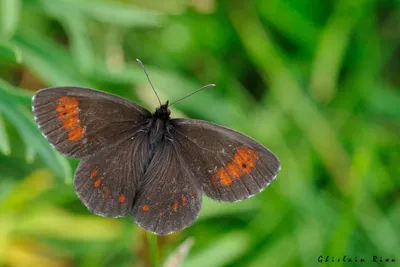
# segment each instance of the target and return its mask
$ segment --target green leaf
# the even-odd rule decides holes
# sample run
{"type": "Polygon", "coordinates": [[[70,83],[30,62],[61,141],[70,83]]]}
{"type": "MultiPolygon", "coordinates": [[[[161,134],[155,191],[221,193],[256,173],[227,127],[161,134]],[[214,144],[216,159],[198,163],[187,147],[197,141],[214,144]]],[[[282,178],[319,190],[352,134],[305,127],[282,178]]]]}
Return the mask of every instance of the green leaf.
{"type": "Polygon", "coordinates": [[[70,179],[72,175],[70,166],[68,162],[65,158],[57,156],[57,152],[53,149],[41,134],[33,120],[33,116],[28,107],[26,107],[20,99],[26,97],[21,94],[15,94],[12,86],[3,80],[0,79],[0,112],[14,125],[28,149],[27,158],[30,161],[35,150],[44,161],[58,176],[66,179],[70,179]]]}
{"type": "Polygon", "coordinates": [[[20,63],[22,58],[21,55],[21,53],[17,47],[14,47],[10,45],[6,44],[0,42],[0,60],[2,61],[6,61],[16,63],[20,63]]]}
{"type": "Polygon", "coordinates": [[[9,141],[5,127],[5,126],[2,114],[0,112],[0,151],[5,155],[9,155],[11,152],[11,150],[9,141]]]}
{"type": "Polygon", "coordinates": [[[291,7],[289,1],[268,1],[258,0],[256,3],[257,9],[263,17],[277,29],[287,38],[300,45],[305,49],[312,52],[315,47],[319,30],[317,24],[310,19],[291,7]]]}
{"type": "Polygon", "coordinates": [[[72,14],[81,13],[91,18],[102,22],[124,26],[145,26],[149,27],[160,26],[162,23],[162,17],[161,13],[140,8],[135,6],[116,2],[90,1],[64,0],[42,0],[42,2],[47,8],[51,7],[60,10],[71,9],[72,14]]]}
{"type": "Polygon", "coordinates": [[[374,84],[369,91],[369,94],[366,94],[365,97],[366,100],[371,113],[375,115],[386,116],[391,118],[394,120],[400,120],[400,114],[399,110],[400,104],[400,94],[393,88],[388,84],[380,83],[382,84],[374,84]]]}
{"type": "Polygon", "coordinates": [[[338,80],[346,51],[347,51],[351,36],[352,31],[357,22],[360,17],[363,7],[361,6],[357,9],[352,11],[352,16],[348,16],[348,10],[343,11],[341,7],[341,2],[339,0],[337,10],[331,17],[321,34],[313,64],[310,83],[310,88],[311,92],[316,99],[323,102],[330,102],[336,93],[338,80]]]}
{"type": "Polygon", "coordinates": [[[13,42],[20,50],[22,54],[24,63],[27,66],[44,81],[52,85],[86,86],[91,87],[81,76],[75,63],[65,49],[58,45],[53,41],[46,37],[38,34],[33,33],[27,34],[19,31],[13,38],[13,42]]]}
{"type": "Polygon", "coordinates": [[[82,73],[87,73],[93,68],[94,64],[95,56],[94,56],[87,30],[86,30],[84,17],[77,14],[71,14],[67,16],[62,21],[65,26],[67,32],[69,33],[71,45],[71,50],[72,54],[80,69],[82,73]]]}
{"type": "Polygon", "coordinates": [[[17,28],[19,21],[19,17],[21,4],[20,0],[4,0],[0,1],[0,36],[4,36],[7,38],[11,37],[14,33],[17,28]]]}
{"type": "Polygon", "coordinates": [[[89,37],[90,35],[86,28],[86,17],[84,13],[79,11],[74,6],[67,3],[67,1],[55,1],[43,1],[43,3],[48,12],[56,19],[58,20],[64,25],[66,32],[70,39],[71,47],[71,51],[79,67],[82,72],[87,72],[91,69],[94,64],[94,59],[93,50],[91,46],[89,37]]]}
{"type": "Polygon", "coordinates": [[[203,220],[215,217],[228,216],[232,216],[238,214],[244,214],[253,212],[254,213],[262,207],[259,200],[255,198],[252,198],[247,201],[243,201],[235,203],[235,205],[231,205],[231,203],[223,203],[214,201],[208,198],[204,198],[202,208],[200,212],[199,220],[203,220]]]}
{"type": "Polygon", "coordinates": [[[28,164],[32,164],[35,158],[35,155],[36,153],[33,147],[29,146],[27,146],[25,156],[26,161],[28,164]]]}
{"type": "Polygon", "coordinates": [[[247,235],[243,233],[235,232],[226,235],[220,239],[216,241],[209,244],[209,246],[202,251],[191,257],[182,265],[185,267],[200,267],[205,266],[210,267],[225,266],[226,264],[234,262],[238,258],[242,256],[250,247],[250,241],[247,235]]]}

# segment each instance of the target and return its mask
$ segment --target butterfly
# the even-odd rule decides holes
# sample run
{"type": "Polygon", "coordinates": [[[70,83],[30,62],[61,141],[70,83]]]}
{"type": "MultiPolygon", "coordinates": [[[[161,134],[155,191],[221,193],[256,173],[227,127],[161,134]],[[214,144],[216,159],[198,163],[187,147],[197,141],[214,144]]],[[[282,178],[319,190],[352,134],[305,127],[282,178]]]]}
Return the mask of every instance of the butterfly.
{"type": "MultiPolygon", "coordinates": [[[[152,113],[139,105],[121,97],[93,89],[67,86],[42,89],[35,94],[32,101],[32,108],[35,120],[41,132],[53,147],[65,156],[81,159],[74,176],[74,188],[79,198],[88,209],[95,214],[107,217],[131,216],[136,223],[148,231],[161,235],[171,234],[193,224],[198,216],[202,203],[203,194],[217,201],[232,202],[246,199],[263,190],[276,176],[280,168],[280,162],[274,154],[258,142],[243,134],[228,128],[205,121],[192,119],[172,119],[168,101],[160,106],[152,113]]],[[[143,64],[138,60],[150,80],[143,64]]]]}

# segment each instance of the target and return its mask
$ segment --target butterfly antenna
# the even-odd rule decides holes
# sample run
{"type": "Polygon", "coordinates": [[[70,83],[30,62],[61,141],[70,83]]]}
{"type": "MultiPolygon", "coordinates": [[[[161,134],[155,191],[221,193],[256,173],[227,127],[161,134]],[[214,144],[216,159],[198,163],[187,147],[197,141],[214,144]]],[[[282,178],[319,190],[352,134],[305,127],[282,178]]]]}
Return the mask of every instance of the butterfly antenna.
{"type": "Polygon", "coordinates": [[[215,87],[217,85],[213,84],[210,84],[206,85],[200,88],[186,96],[173,102],[167,106],[170,106],[174,104],[191,96],[207,88],[211,87],[215,87]]]}
{"type": "Polygon", "coordinates": [[[148,74],[142,62],[138,59],[136,59],[139,64],[140,64],[144,71],[151,86],[159,102],[160,106],[162,105],[159,97],[157,93],[152,84],[148,74]]]}

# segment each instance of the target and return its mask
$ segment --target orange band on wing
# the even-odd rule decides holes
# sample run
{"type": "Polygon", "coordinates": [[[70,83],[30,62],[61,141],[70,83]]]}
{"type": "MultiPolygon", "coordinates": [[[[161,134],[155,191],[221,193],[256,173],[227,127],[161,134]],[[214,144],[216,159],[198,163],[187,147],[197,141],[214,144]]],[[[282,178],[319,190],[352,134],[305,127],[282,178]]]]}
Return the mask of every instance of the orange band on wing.
{"type": "MultiPolygon", "coordinates": [[[[225,169],[223,166],[217,170],[217,174],[219,178],[219,182],[224,186],[229,186],[233,183],[231,178],[238,179],[245,174],[251,173],[252,169],[256,167],[256,162],[259,158],[259,155],[253,150],[245,146],[241,146],[243,147],[238,148],[236,152],[233,156],[233,160],[227,163],[225,169]]],[[[218,182],[215,174],[212,178],[212,183],[217,184],[218,182]]]]}
{"type": "Polygon", "coordinates": [[[57,113],[57,117],[61,119],[62,123],[62,127],[68,131],[68,140],[72,141],[76,141],[82,138],[84,134],[85,130],[81,127],[80,123],[79,114],[79,101],[74,97],[64,96],[57,99],[58,104],[56,108],[57,113]]]}

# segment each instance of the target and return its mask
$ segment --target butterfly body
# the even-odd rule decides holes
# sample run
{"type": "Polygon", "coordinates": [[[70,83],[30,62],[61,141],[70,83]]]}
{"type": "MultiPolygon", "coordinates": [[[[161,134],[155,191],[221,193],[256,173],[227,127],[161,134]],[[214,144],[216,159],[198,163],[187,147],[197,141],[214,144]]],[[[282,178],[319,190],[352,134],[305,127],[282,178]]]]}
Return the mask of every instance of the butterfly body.
{"type": "Polygon", "coordinates": [[[37,123],[41,131],[54,148],[63,154],[81,160],[74,176],[74,187],[78,196],[87,208],[95,214],[108,217],[132,216],[133,220],[148,231],[163,235],[180,230],[192,224],[197,217],[201,207],[203,193],[215,200],[230,202],[245,199],[261,191],[275,178],[280,167],[279,161],[274,154],[253,139],[234,130],[204,121],[189,119],[171,119],[168,103],[160,105],[153,114],[137,104],[120,97],[92,89],[76,87],[54,87],[40,90],[33,97],[33,112],[37,123]]]}

